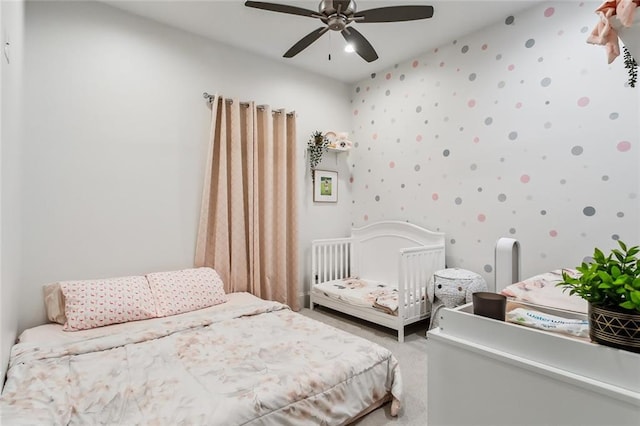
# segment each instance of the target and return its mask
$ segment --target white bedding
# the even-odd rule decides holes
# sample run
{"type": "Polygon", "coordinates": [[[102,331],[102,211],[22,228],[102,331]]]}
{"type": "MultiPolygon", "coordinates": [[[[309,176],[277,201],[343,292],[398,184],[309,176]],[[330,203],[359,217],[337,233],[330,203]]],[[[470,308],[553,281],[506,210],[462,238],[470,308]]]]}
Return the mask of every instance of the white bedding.
{"type": "Polygon", "coordinates": [[[392,413],[397,412],[401,395],[401,378],[397,361],[389,351],[368,341],[297,314],[278,302],[267,302],[245,293],[231,294],[226,304],[184,314],[75,332],[63,332],[60,325],[47,325],[25,331],[13,348],[6,383],[0,400],[1,424],[138,424],[285,425],[345,424],[388,398],[393,398],[392,413]]]}
{"type": "Polygon", "coordinates": [[[312,292],[324,295],[330,298],[348,303],[355,306],[366,307],[373,307],[392,315],[397,315],[398,305],[398,289],[388,285],[383,282],[349,277],[347,278],[329,281],[313,285],[312,292]]]}

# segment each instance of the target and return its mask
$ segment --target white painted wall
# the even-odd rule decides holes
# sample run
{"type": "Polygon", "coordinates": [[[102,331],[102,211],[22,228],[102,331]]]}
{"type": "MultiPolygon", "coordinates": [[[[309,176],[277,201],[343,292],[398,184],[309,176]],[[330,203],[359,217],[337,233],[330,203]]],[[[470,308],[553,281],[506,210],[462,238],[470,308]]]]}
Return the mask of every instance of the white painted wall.
{"type": "MultiPolygon", "coordinates": [[[[91,2],[28,2],[26,7],[25,132],[23,171],[24,270],[20,298],[21,307],[20,329],[44,322],[41,285],[59,280],[96,278],[190,267],[193,261],[210,117],[210,111],[201,93],[205,91],[296,111],[299,146],[300,251],[305,267],[300,271],[301,289],[308,280],[307,264],[309,239],[322,235],[348,235],[350,195],[343,180],[338,205],[314,205],[305,153],[308,136],[316,129],[348,130],[351,122],[347,87],[334,81],[244,53],[104,5],[91,2]]],[[[338,160],[328,157],[323,166],[346,171],[346,156],[338,160]]]]}
{"type": "Polygon", "coordinates": [[[24,5],[22,1],[1,2],[0,7],[0,165],[0,323],[0,388],[4,383],[4,375],[8,364],[10,349],[16,337],[18,326],[18,315],[20,307],[17,302],[19,286],[21,279],[21,231],[22,227],[21,212],[21,172],[20,168],[21,152],[21,91],[23,51],[24,5]],[[8,50],[9,62],[4,56],[3,47],[9,42],[8,50]]]}

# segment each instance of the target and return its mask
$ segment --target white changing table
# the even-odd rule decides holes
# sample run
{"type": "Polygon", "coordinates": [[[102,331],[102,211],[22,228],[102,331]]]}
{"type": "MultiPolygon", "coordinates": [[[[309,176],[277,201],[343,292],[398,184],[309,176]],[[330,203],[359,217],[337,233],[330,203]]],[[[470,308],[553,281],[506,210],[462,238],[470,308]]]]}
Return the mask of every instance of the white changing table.
{"type": "MultiPolygon", "coordinates": [[[[441,309],[440,327],[428,332],[428,424],[436,426],[445,425],[490,425],[494,426],[569,425],[583,426],[588,425],[638,425],[640,420],[640,354],[613,348],[553,333],[473,315],[472,304],[467,304],[454,309],[441,309]]],[[[552,309],[543,309],[550,315],[563,315],[552,309]]]]}

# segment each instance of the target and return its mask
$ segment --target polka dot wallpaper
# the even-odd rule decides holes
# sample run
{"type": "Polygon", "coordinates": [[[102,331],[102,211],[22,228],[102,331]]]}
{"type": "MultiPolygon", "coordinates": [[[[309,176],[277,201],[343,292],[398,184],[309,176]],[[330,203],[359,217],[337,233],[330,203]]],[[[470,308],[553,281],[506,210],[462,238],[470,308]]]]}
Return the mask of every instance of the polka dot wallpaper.
{"type": "Polygon", "coordinates": [[[514,16],[505,16],[498,24],[371,75],[353,86],[352,101],[354,148],[349,156],[351,171],[349,183],[353,199],[352,224],[357,227],[379,220],[403,220],[447,233],[447,264],[476,271],[493,283],[495,241],[502,236],[516,238],[522,243],[522,277],[560,267],[574,267],[593,252],[593,247],[612,248],[618,238],[630,244],[640,244],[639,203],[640,125],[639,91],[627,86],[627,77],[621,57],[608,66],[604,47],[589,45],[584,41],[596,21],[594,10],[599,2],[547,2],[514,16]]]}

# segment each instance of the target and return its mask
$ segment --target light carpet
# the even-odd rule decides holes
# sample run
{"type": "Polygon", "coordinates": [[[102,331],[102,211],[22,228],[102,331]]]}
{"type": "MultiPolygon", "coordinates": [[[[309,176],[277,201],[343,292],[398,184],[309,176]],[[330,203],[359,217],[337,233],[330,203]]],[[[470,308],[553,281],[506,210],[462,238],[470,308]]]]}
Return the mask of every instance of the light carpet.
{"type": "Polygon", "coordinates": [[[300,310],[301,314],[372,341],[390,350],[398,360],[403,382],[403,392],[402,409],[397,417],[391,417],[390,412],[390,404],[386,404],[370,413],[358,421],[353,425],[362,426],[405,425],[416,426],[427,426],[427,340],[425,336],[428,325],[427,320],[410,325],[405,328],[405,343],[398,343],[397,334],[394,330],[376,325],[326,308],[316,307],[313,311],[307,308],[300,310]]]}

